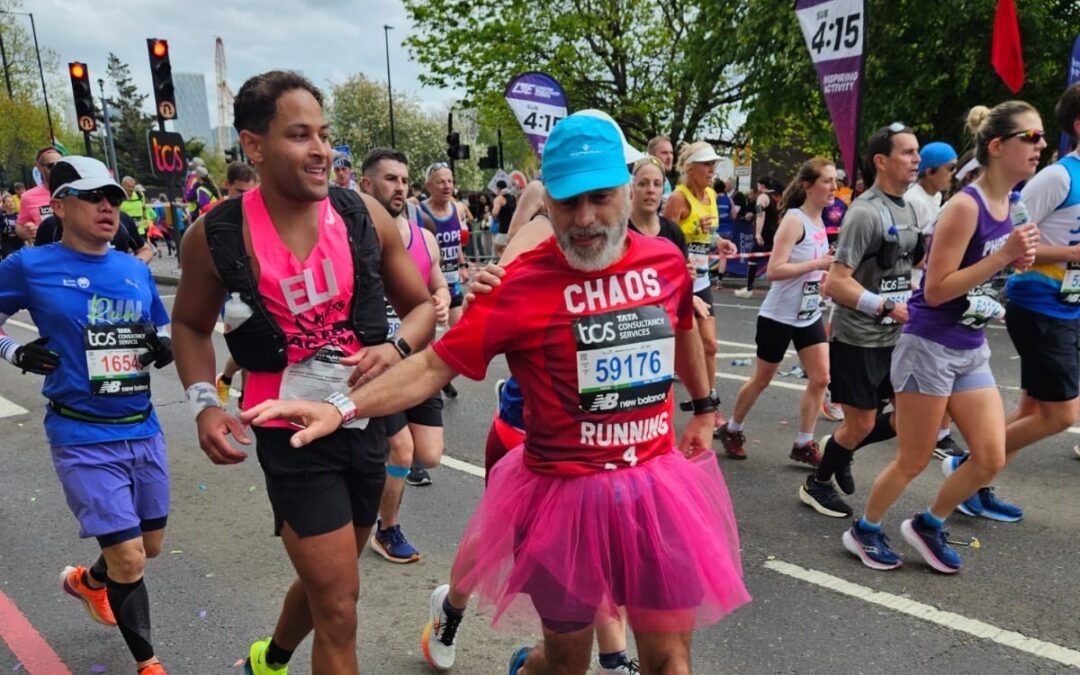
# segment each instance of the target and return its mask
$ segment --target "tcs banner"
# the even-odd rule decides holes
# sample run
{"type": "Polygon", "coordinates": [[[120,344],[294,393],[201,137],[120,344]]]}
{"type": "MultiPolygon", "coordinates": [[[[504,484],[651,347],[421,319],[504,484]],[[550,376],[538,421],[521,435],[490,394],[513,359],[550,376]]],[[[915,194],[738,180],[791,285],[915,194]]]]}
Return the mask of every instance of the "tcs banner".
{"type": "Polygon", "coordinates": [[[155,177],[166,178],[183,175],[187,168],[187,161],[182,137],[179,133],[154,130],[149,130],[147,136],[148,146],[152,171],[155,177]]]}

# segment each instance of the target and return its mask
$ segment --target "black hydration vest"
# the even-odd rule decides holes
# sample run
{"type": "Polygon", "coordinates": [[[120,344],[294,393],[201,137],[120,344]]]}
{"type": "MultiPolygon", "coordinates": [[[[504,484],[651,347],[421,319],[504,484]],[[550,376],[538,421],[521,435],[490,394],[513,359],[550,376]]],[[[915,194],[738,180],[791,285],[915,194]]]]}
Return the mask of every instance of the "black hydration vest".
{"type": "MultiPolygon", "coordinates": [[[[204,227],[208,244],[215,267],[229,294],[238,293],[241,300],[254,310],[251,317],[224,335],[231,355],[242,369],[260,372],[279,372],[288,365],[286,337],[280,326],[267,309],[260,293],[244,243],[242,199],[237,198],[219,202],[204,218],[204,227]]],[[[330,186],[329,195],[332,206],[345,222],[349,241],[354,273],[354,288],[349,322],[360,343],[366,346],[384,344],[388,331],[381,269],[381,247],[375,227],[362,199],[352,190],[330,186]]]]}

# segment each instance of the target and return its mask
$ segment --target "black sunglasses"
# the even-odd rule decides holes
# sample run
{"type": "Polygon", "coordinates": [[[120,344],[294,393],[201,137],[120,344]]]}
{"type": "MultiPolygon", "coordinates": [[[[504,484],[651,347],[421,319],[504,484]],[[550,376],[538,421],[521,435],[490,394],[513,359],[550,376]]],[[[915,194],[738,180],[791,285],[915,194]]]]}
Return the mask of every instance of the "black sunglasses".
{"type": "Polygon", "coordinates": [[[1046,134],[1044,130],[1034,129],[1027,129],[1002,136],[1002,140],[1006,140],[1012,138],[1019,138],[1023,141],[1033,145],[1038,143],[1043,140],[1046,134]]]}
{"type": "Polygon", "coordinates": [[[122,203],[123,199],[114,193],[109,193],[100,189],[84,191],[85,190],[69,189],[62,195],[65,197],[70,196],[75,197],[79,200],[93,204],[99,204],[102,200],[106,200],[112,207],[118,207],[122,203]]]}

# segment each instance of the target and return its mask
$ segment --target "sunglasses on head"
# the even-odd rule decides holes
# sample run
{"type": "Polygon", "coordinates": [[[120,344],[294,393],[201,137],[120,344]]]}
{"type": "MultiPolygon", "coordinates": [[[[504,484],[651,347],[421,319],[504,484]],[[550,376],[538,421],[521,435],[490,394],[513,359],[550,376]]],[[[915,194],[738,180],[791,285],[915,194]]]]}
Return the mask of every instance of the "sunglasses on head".
{"type": "Polygon", "coordinates": [[[1012,138],[1018,138],[1023,141],[1034,145],[1043,140],[1045,136],[1045,131],[1037,129],[1026,129],[1008,134],[1002,137],[1003,141],[1012,138]]]}
{"type": "Polygon", "coordinates": [[[63,197],[71,196],[88,203],[95,204],[99,204],[102,200],[106,200],[112,207],[118,207],[122,203],[123,199],[114,193],[108,193],[102,189],[90,190],[86,190],[68,189],[63,195],[63,197]]]}
{"type": "Polygon", "coordinates": [[[890,136],[896,134],[902,133],[908,128],[907,125],[901,122],[897,121],[890,124],[886,128],[890,136]]]}
{"type": "Polygon", "coordinates": [[[430,178],[433,173],[438,170],[446,168],[450,168],[448,163],[440,161],[434,163],[429,166],[426,172],[426,177],[430,178]]]}

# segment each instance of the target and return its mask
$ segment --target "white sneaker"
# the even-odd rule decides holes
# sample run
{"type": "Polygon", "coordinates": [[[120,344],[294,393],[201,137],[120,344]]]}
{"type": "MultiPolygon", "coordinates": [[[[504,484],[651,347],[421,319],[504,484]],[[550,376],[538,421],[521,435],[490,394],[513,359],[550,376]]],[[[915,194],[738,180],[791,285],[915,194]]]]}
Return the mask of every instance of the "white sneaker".
{"type": "Polygon", "coordinates": [[[750,289],[742,288],[734,290],[734,295],[739,298],[748,299],[753,297],[753,291],[750,289]]]}
{"type": "Polygon", "coordinates": [[[844,414],[840,404],[834,404],[831,400],[831,393],[829,389],[826,389],[825,392],[822,407],[822,413],[827,420],[834,421],[844,421],[844,414]]]}
{"type": "Polygon", "coordinates": [[[450,586],[445,584],[433,590],[430,601],[429,620],[422,635],[422,652],[426,661],[434,668],[441,671],[449,670],[454,664],[456,654],[455,637],[461,619],[450,619],[443,610],[443,604],[449,592],[450,586]]]}

